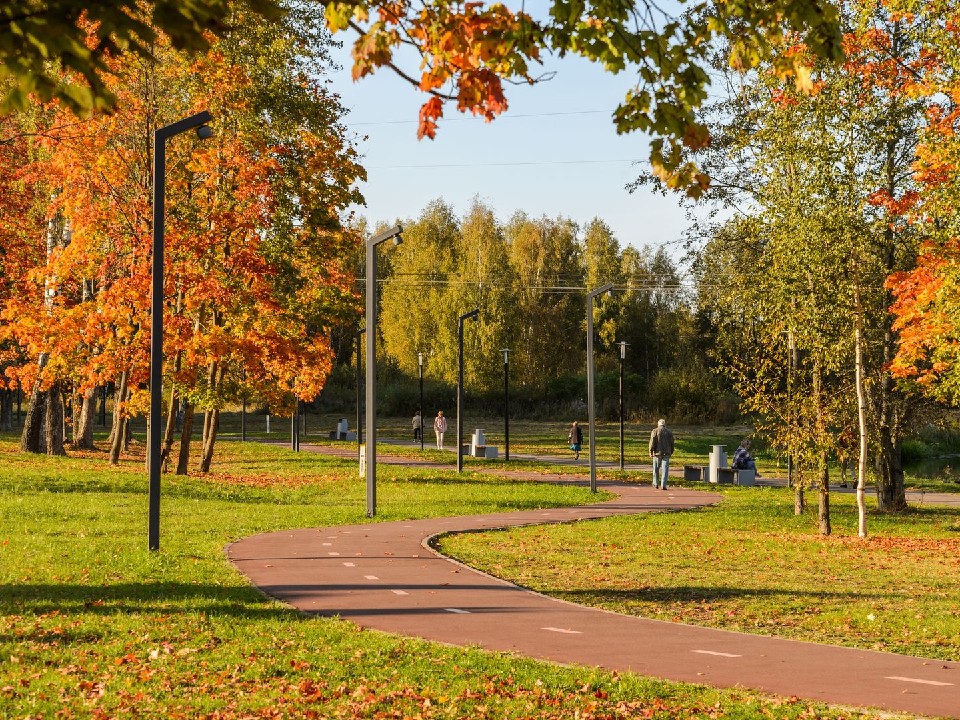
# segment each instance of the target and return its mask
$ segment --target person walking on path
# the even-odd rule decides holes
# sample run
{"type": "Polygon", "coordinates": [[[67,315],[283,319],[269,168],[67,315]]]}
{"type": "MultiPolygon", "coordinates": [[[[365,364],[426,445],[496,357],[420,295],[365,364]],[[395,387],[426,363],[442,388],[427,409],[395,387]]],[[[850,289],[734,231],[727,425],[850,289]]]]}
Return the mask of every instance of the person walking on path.
{"type": "Polygon", "coordinates": [[[578,424],[578,421],[574,421],[568,433],[568,443],[570,448],[575,454],[575,460],[579,460],[579,454],[581,450],[583,439],[582,430],[578,424]]]}
{"type": "Polygon", "coordinates": [[[443,450],[444,433],[447,431],[448,424],[442,410],[439,410],[434,422],[434,428],[436,436],[437,445],[437,449],[443,450]]]}
{"type": "Polygon", "coordinates": [[[418,441],[421,437],[422,429],[422,420],[421,411],[418,409],[412,419],[413,437],[414,441],[418,441]]]}
{"type": "Polygon", "coordinates": [[[674,436],[672,432],[666,425],[665,419],[660,418],[657,426],[651,433],[649,444],[649,451],[653,461],[653,487],[663,490],[667,489],[670,458],[674,450],[674,436]]]}

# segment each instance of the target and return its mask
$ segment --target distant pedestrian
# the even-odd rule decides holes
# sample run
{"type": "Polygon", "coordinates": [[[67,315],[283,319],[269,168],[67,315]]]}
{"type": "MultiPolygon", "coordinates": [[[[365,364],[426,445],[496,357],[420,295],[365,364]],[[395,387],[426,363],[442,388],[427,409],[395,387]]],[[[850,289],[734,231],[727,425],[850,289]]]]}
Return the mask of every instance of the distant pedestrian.
{"type": "Polygon", "coordinates": [[[444,434],[447,430],[448,424],[442,410],[439,410],[434,422],[434,428],[436,436],[437,445],[437,449],[443,450],[444,434]]]}
{"type": "Polygon", "coordinates": [[[583,441],[582,430],[578,424],[578,421],[574,421],[568,433],[568,441],[570,449],[575,453],[575,460],[578,460],[583,441]]]}
{"type": "Polygon", "coordinates": [[[412,419],[413,437],[414,441],[420,440],[422,433],[422,420],[421,411],[418,409],[412,419]]]}
{"type": "Polygon", "coordinates": [[[666,491],[668,479],[670,458],[674,451],[674,436],[672,432],[666,425],[665,419],[660,418],[656,427],[650,434],[649,450],[653,463],[653,487],[666,491]]]}

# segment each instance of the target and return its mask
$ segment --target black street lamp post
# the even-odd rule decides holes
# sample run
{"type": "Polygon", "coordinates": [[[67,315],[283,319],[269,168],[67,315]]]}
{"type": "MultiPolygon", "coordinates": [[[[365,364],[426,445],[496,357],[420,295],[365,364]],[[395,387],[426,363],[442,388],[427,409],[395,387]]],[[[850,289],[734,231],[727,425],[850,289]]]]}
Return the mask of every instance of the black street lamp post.
{"type": "Polygon", "coordinates": [[[291,420],[291,450],[299,453],[300,429],[300,401],[298,397],[294,397],[294,407],[291,420]]]}
{"type": "Polygon", "coordinates": [[[366,245],[365,271],[366,275],[366,404],[366,458],[365,463],[367,515],[372,518],[376,512],[376,395],[377,389],[375,340],[377,335],[376,258],[376,247],[389,239],[393,239],[395,244],[401,243],[402,226],[397,225],[367,240],[366,245]]]}
{"type": "Polygon", "coordinates": [[[503,348],[502,351],[504,359],[504,424],[505,460],[509,461],[510,457],[509,452],[509,359],[510,348],[503,348]]]}
{"type": "Polygon", "coordinates": [[[363,420],[362,407],[363,377],[361,359],[362,351],[361,340],[366,328],[360,328],[356,334],[356,419],[358,450],[358,459],[359,454],[362,450],[362,441],[363,435],[362,424],[363,420]]]}
{"type": "Polygon", "coordinates": [[[420,439],[420,448],[422,452],[424,448],[424,442],[425,416],[423,398],[423,383],[424,361],[424,356],[423,352],[418,352],[419,378],[419,398],[420,420],[420,427],[419,431],[420,439]]]}
{"type": "Polygon", "coordinates": [[[150,404],[150,425],[148,455],[149,489],[148,514],[148,544],[150,550],[159,550],[161,463],[160,465],[161,443],[163,345],[164,257],[165,223],[164,225],[166,157],[166,140],[195,127],[200,139],[209,138],[213,133],[207,124],[213,116],[207,111],[203,111],[172,124],[156,129],[154,133],[152,273],[151,304],[150,404]]]}
{"type": "Polygon", "coordinates": [[[625,469],[624,460],[624,368],[625,352],[627,344],[624,340],[617,343],[620,347],[619,380],[619,465],[621,473],[625,469]]]}
{"type": "Polygon", "coordinates": [[[463,465],[463,403],[464,363],[464,321],[468,319],[476,319],[479,315],[479,309],[475,309],[460,316],[458,322],[458,374],[457,397],[457,471],[461,473],[463,465]]]}
{"type": "Polygon", "coordinates": [[[596,296],[612,291],[614,287],[613,283],[608,283],[587,293],[587,309],[586,313],[587,327],[587,370],[588,392],[589,442],[590,486],[591,492],[597,492],[595,448],[595,413],[594,390],[593,324],[593,301],[596,296]]]}

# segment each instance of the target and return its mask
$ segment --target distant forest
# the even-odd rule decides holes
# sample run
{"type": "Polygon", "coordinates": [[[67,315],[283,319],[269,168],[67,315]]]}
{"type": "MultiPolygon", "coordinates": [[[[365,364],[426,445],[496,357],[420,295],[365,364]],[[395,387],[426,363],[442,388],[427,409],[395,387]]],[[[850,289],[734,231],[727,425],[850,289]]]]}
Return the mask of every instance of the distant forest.
{"type": "MultiPolygon", "coordinates": [[[[617,417],[621,342],[626,342],[624,357],[625,413],[639,419],[665,413],[675,422],[729,421],[736,417],[737,403],[720,376],[710,371],[708,328],[696,315],[693,284],[685,281],[675,261],[664,249],[622,247],[607,225],[598,218],[582,227],[565,218],[532,218],[521,212],[502,224],[490,208],[477,201],[462,218],[440,199],[426,207],[416,221],[404,223],[402,244],[378,247],[379,320],[378,325],[379,413],[410,414],[419,404],[419,353],[424,354],[424,412],[453,406],[458,372],[458,317],[477,308],[480,317],[464,326],[464,392],[477,409],[501,413],[504,381],[503,349],[508,347],[511,414],[530,417],[579,417],[586,411],[586,292],[611,282],[615,289],[594,299],[594,347],[597,407],[601,416],[617,417]]],[[[355,404],[357,329],[356,325],[336,330],[337,365],[319,401],[324,407],[347,409],[355,404]]],[[[358,258],[358,277],[363,278],[363,258],[358,258]]]]}

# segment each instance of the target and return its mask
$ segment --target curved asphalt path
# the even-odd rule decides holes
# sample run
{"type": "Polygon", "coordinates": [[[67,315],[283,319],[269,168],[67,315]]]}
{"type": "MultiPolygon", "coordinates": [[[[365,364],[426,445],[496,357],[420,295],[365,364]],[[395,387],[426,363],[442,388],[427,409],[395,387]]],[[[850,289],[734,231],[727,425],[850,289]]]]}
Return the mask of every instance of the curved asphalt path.
{"type": "Polygon", "coordinates": [[[692,509],[719,501],[720,495],[679,488],[657,491],[653,487],[601,482],[600,487],[618,494],[616,500],[571,508],[280,531],[244,538],[228,546],[228,557],[261,591],[304,612],[349,620],[364,627],[456,645],[469,645],[567,664],[588,665],[671,680],[725,687],[740,686],[785,696],[797,696],[834,704],[879,708],[893,712],[960,718],[960,663],[815,644],[625,616],[555,600],[481,573],[440,555],[429,547],[430,539],[444,533],[592,519],[624,514],[692,509]]]}

